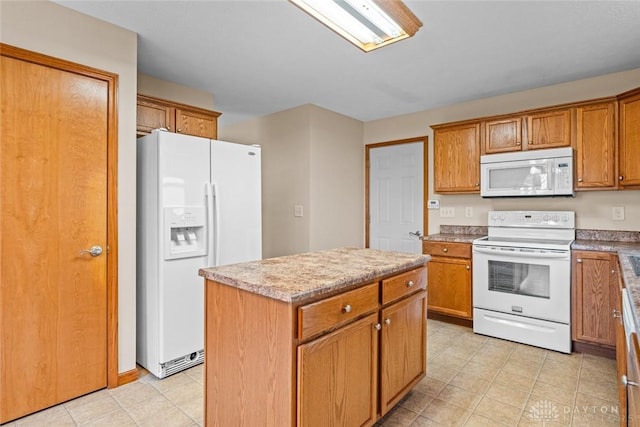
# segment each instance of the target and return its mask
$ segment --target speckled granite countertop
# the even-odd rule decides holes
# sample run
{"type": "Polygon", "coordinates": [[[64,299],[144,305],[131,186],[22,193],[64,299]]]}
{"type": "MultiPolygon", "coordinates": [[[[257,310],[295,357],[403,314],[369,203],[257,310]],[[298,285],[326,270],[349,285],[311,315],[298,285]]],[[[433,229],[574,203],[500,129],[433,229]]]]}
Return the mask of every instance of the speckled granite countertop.
{"type": "Polygon", "coordinates": [[[458,243],[471,243],[476,239],[487,235],[488,227],[484,226],[469,226],[447,225],[440,225],[440,233],[427,235],[423,237],[423,240],[432,241],[457,242],[458,243]]]}
{"type": "Polygon", "coordinates": [[[341,248],[293,255],[218,267],[199,269],[199,275],[211,280],[286,302],[296,302],[342,289],[347,290],[351,286],[370,281],[377,278],[423,265],[431,259],[430,255],[412,254],[371,249],[341,248]]]}

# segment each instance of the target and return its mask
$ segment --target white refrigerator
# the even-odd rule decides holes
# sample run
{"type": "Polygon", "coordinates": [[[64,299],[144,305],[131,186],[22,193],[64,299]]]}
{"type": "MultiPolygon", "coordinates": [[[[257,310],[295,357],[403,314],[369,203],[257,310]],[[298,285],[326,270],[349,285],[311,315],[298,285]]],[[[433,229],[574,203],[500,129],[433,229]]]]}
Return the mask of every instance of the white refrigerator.
{"type": "Polygon", "coordinates": [[[160,131],[137,139],[137,362],[160,379],[203,362],[204,358],[204,279],[198,276],[198,270],[203,267],[222,265],[261,259],[261,147],[220,141],[160,131]]]}

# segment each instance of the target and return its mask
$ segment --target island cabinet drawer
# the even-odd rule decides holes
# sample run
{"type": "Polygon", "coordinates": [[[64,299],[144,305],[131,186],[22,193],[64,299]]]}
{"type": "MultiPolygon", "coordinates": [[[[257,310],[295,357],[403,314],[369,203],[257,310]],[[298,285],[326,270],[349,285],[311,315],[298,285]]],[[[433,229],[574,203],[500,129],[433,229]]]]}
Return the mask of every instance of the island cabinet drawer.
{"type": "Polygon", "coordinates": [[[298,307],[298,337],[301,341],[324,331],[329,330],[361,315],[378,309],[378,298],[379,290],[378,283],[373,283],[326,299],[302,306],[298,307]]]}
{"type": "Polygon", "coordinates": [[[423,241],[423,253],[435,256],[462,257],[460,258],[471,258],[471,245],[467,243],[444,242],[440,241],[423,241]]]}
{"type": "Polygon", "coordinates": [[[425,289],[427,281],[427,272],[426,267],[422,267],[389,278],[382,281],[382,304],[386,304],[390,302],[412,293],[420,289],[425,289]]]}

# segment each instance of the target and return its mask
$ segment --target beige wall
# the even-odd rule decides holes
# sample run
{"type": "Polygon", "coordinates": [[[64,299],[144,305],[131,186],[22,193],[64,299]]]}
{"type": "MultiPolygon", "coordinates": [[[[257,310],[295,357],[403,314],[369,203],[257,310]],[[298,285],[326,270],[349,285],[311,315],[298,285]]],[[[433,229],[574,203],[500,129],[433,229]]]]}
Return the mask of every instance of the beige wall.
{"type": "Polygon", "coordinates": [[[512,112],[570,102],[614,95],[640,86],[640,69],[617,73],[489,98],[416,113],[367,122],[364,126],[364,144],[408,138],[428,134],[429,142],[429,199],[440,199],[440,206],[455,207],[455,218],[439,218],[439,210],[429,210],[429,234],[438,233],[440,224],[461,225],[487,225],[487,211],[524,209],[537,210],[575,210],[578,229],[640,230],[640,191],[618,191],[581,192],[574,198],[506,199],[483,199],[478,195],[447,195],[433,194],[433,133],[429,125],[512,112]],[[611,221],[611,209],[615,206],[625,206],[625,221],[611,221]],[[465,218],[465,207],[473,207],[473,217],[465,218]]]}
{"type": "Polygon", "coordinates": [[[214,98],[213,94],[171,82],[140,73],[137,74],[137,92],[143,94],[155,97],[173,101],[206,109],[214,110],[214,98]]]}
{"type": "Polygon", "coordinates": [[[0,1],[0,42],[119,74],[118,103],[118,228],[119,249],[118,272],[119,283],[118,296],[119,372],[135,369],[135,308],[136,294],[135,247],[136,171],[135,126],[137,54],[137,38],[135,33],[92,18],[50,2],[32,1],[0,1]]]}
{"type": "Polygon", "coordinates": [[[306,105],[220,129],[219,139],[248,144],[260,144],[262,148],[263,184],[263,257],[270,257],[342,246],[363,246],[363,175],[362,122],[310,105],[306,105]],[[294,217],[295,205],[303,206],[304,217],[294,217]]]}

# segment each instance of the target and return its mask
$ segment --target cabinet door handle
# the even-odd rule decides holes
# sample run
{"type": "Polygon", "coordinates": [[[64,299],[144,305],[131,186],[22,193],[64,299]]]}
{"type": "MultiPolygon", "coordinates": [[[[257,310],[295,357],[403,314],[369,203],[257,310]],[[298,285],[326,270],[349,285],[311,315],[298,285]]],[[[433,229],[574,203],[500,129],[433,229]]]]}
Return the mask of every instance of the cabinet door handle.
{"type": "Polygon", "coordinates": [[[578,182],[582,182],[583,180],[580,176],[577,180],[578,182]]]}
{"type": "Polygon", "coordinates": [[[577,259],[576,262],[578,263],[582,263],[582,259],[577,259]]]}
{"type": "Polygon", "coordinates": [[[342,310],[343,313],[350,313],[352,310],[352,306],[348,304],[344,306],[342,310]]]}
{"type": "Polygon", "coordinates": [[[621,174],[619,177],[619,181],[622,181],[624,178],[621,174]]]}
{"type": "Polygon", "coordinates": [[[410,281],[407,281],[406,285],[409,289],[410,288],[414,286],[414,282],[412,280],[408,280],[410,281]]]}
{"type": "Polygon", "coordinates": [[[391,320],[388,318],[384,320],[384,322],[386,325],[390,325],[391,324],[391,320]]]}
{"type": "Polygon", "coordinates": [[[446,252],[444,253],[448,252],[448,248],[444,247],[446,248],[443,248],[443,252],[446,252]]]}
{"type": "Polygon", "coordinates": [[[621,383],[625,386],[638,386],[638,383],[633,381],[628,380],[628,378],[626,375],[622,375],[621,378],[621,383]]]}
{"type": "Polygon", "coordinates": [[[376,323],[374,326],[374,329],[379,330],[377,331],[381,330],[381,326],[382,327],[380,323],[376,323]]]}
{"type": "Polygon", "coordinates": [[[466,267],[467,270],[470,270],[470,266],[468,264],[466,267]]]}
{"type": "Polygon", "coordinates": [[[611,271],[611,274],[615,274],[616,272],[615,268],[614,270],[613,268],[611,271]]]}
{"type": "Polygon", "coordinates": [[[616,309],[613,309],[612,316],[614,319],[618,318],[622,318],[620,311],[616,309]]]}
{"type": "Polygon", "coordinates": [[[171,127],[169,126],[166,127],[168,131],[171,131],[171,127]]]}
{"type": "Polygon", "coordinates": [[[182,132],[181,128],[179,128],[178,127],[177,132],[181,133],[179,132],[182,132]]]}

